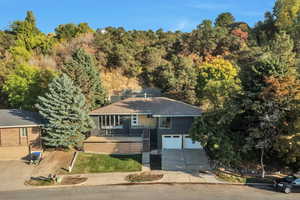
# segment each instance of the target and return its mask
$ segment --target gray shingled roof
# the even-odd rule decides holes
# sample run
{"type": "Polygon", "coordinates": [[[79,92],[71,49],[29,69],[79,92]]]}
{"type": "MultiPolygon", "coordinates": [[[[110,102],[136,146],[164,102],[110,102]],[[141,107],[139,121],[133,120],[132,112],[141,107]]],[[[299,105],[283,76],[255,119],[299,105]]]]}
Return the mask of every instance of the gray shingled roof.
{"type": "Polygon", "coordinates": [[[38,113],[15,109],[0,109],[0,128],[7,127],[13,127],[32,126],[40,125],[44,122],[41,121],[43,121],[41,117],[38,113]]]}
{"type": "Polygon", "coordinates": [[[97,109],[92,111],[89,115],[98,115],[119,114],[123,115],[128,114],[151,114],[154,116],[198,116],[202,114],[201,110],[197,107],[187,104],[183,102],[163,97],[155,97],[151,98],[129,98],[97,109]]]}

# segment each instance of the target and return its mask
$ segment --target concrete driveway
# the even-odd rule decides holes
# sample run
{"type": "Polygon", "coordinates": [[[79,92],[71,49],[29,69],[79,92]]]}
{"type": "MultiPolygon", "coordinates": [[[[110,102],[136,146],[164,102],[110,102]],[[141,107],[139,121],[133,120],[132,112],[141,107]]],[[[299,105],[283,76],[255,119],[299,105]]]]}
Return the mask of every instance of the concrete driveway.
{"type": "Polygon", "coordinates": [[[0,191],[5,191],[22,189],[26,188],[24,185],[24,181],[30,178],[34,168],[34,166],[25,164],[24,161],[0,161],[0,191]]]}
{"type": "Polygon", "coordinates": [[[161,158],[162,166],[162,170],[171,171],[184,171],[193,173],[194,172],[199,172],[199,170],[209,170],[210,168],[207,156],[204,150],[200,149],[165,149],[163,150],[162,151],[162,160],[161,158]]]}

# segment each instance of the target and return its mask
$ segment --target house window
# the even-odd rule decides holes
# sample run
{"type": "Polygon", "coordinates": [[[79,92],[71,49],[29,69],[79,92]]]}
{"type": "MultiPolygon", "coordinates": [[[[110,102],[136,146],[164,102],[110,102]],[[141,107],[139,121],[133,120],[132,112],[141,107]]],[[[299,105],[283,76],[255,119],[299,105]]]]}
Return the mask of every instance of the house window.
{"type": "Polygon", "coordinates": [[[20,128],[20,136],[23,137],[27,137],[28,133],[28,132],[27,128],[20,128]]]}
{"type": "Polygon", "coordinates": [[[115,129],[122,128],[123,126],[123,117],[119,115],[103,115],[105,116],[100,116],[100,125],[102,129],[115,129]]]}
{"type": "Polygon", "coordinates": [[[131,125],[134,126],[138,126],[138,115],[132,115],[131,118],[131,125]]]}
{"type": "Polygon", "coordinates": [[[168,129],[171,128],[171,118],[169,117],[161,117],[163,118],[159,118],[159,127],[162,128],[168,129]]]}

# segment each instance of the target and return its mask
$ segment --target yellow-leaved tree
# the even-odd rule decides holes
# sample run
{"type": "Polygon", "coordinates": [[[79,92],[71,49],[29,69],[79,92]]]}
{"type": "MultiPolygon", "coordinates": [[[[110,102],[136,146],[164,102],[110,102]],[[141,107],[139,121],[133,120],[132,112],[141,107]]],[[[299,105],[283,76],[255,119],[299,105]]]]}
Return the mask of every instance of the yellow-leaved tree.
{"type": "Polygon", "coordinates": [[[294,24],[295,20],[299,15],[300,13],[300,1],[298,0],[277,0],[274,9],[274,14],[276,18],[275,24],[280,30],[289,31],[290,27],[291,29],[294,24]]]}
{"type": "Polygon", "coordinates": [[[199,99],[201,105],[205,107],[209,110],[211,109],[216,110],[214,109],[222,108],[226,100],[230,95],[232,93],[236,92],[240,90],[240,81],[238,75],[239,70],[237,66],[233,64],[229,61],[222,58],[216,58],[210,61],[202,63],[199,67],[199,71],[197,83],[197,96],[199,99]]]}

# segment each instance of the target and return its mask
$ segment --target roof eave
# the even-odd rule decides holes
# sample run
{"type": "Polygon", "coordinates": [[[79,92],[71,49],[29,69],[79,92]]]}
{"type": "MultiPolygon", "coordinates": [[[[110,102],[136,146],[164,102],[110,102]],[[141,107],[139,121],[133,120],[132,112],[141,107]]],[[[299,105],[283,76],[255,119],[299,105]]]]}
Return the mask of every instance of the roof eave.
{"type": "Polygon", "coordinates": [[[189,115],[153,115],[153,117],[198,117],[202,115],[200,114],[192,114],[194,115],[191,114],[189,115]]]}
{"type": "Polygon", "coordinates": [[[154,114],[154,115],[151,113],[91,113],[90,116],[108,115],[152,115],[154,117],[198,117],[202,115],[200,114],[190,114],[186,115],[188,114],[182,115],[161,115],[163,114],[158,115],[154,114]]]}
{"type": "Polygon", "coordinates": [[[152,115],[152,113],[144,113],[135,112],[131,113],[91,113],[88,115],[92,116],[105,115],[152,115]]]}
{"type": "Polygon", "coordinates": [[[1,126],[0,124],[0,128],[20,128],[27,127],[25,128],[30,127],[40,127],[44,125],[42,124],[37,124],[35,125],[19,125],[5,126],[1,126]]]}

